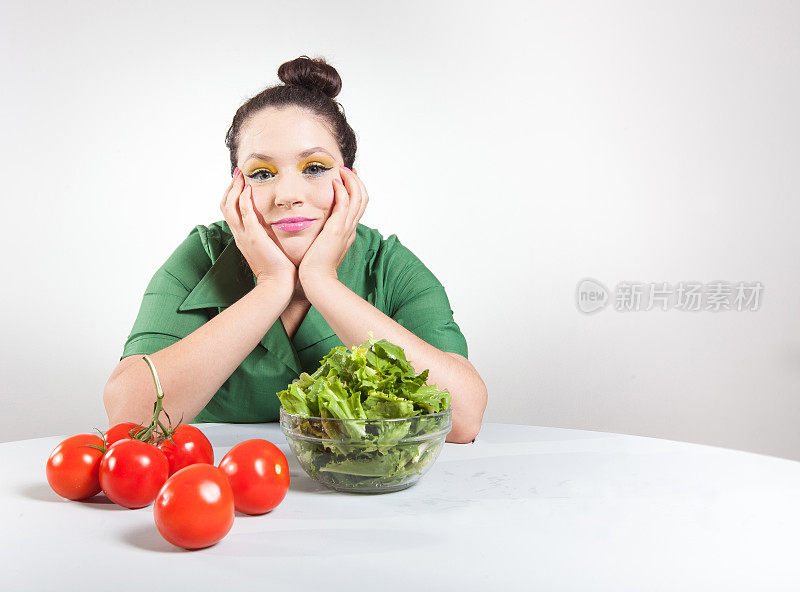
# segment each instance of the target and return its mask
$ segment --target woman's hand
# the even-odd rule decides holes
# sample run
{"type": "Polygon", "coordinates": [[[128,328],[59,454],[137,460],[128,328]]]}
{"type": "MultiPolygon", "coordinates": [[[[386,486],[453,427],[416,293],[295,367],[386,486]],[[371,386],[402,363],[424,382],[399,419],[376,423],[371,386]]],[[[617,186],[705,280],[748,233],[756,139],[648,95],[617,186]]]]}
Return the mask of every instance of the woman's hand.
{"type": "Polygon", "coordinates": [[[340,177],[333,178],[334,200],[332,212],[323,227],[302,258],[299,268],[299,277],[301,285],[319,278],[330,278],[337,279],[337,270],[355,239],[358,222],[362,216],[369,200],[364,184],[353,171],[344,167],[339,168],[340,177]]]}
{"type": "Polygon", "coordinates": [[[225,193],[220,208],[233,234],[236,244],[252,270],[258,283],[269,280],[286,286],[289,291],[293,291],[298,277],[297,268],[269,235],[261,223],[253,202],[251,186],[246,185],[241,170],[237,167],[232,181],[225,193]]]}

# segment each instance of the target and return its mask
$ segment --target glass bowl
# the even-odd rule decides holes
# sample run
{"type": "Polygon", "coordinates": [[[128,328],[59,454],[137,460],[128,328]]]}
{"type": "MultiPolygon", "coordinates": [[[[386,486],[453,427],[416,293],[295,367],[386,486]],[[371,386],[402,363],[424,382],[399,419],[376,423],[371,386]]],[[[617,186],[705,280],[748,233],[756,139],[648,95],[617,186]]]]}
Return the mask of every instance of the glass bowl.
{"type": "Polygon", "coordinates": [[[430,468],[438,456],[451,427],[451,408],[438,413],[393,419],[343,419],[312,417],[290,414],[280,407],[281,429],[300,465],[309,476],[324,485],[337,491],[357,493],[378,493],[399,491],[415,484],[430,468]]]}

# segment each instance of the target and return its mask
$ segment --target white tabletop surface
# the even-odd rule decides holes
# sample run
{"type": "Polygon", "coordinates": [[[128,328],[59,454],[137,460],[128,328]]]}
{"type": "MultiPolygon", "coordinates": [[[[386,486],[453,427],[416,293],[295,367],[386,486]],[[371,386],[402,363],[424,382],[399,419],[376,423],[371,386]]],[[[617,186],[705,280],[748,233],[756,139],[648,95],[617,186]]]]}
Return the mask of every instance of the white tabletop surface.
{"type": "Polygon", "coordinates": [[[2,590],[141,590],[228,590],[297,591],[426,590],[664,591],[800,590],[800,462],[713,447],[618,434],[530,426],[486,423],[474,444],[446,444],[434,466],[414,487],[394,493],[370,495],[338,493],[317,484],[301,470],[277,424],[199,424],[214,445],[216,463],[236,442],[263,437],[279,446],[289,458],[291,485],[284,501],[272,512],[258,517],[237,513],[232,529],[216,546],[189,552],[164,541],[154,525],[152,506],[131,511],[111,503],[102,493],[85,502],[68,501],[53,493],[46,480],[45,463],[52,449],[68,435],[0,444],[0,566],[2,590]]]}

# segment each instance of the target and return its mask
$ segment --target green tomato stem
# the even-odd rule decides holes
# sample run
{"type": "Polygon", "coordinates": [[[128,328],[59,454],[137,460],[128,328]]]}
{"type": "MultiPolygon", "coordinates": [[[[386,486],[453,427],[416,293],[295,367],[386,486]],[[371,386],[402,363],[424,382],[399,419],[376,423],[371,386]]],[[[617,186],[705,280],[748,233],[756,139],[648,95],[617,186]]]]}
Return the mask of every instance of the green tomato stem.
{"type": "Polygon", "coordinates": [[[154,381],[156,390],[157,398],[154,404],[153,418],[147,429],[135,435],[134,438],[148,443],[151,437],[155,432],[157,441],[163,440],[167,436],[169,432],[161,422],[159,418],[162,411],[166,414],[163,405],[164,393],[155,367],[152,361],[148,355],[144,355],[143,358],[150,368],[154,381]],[[161,428],[160,432],[155,428],[161,428]]]}

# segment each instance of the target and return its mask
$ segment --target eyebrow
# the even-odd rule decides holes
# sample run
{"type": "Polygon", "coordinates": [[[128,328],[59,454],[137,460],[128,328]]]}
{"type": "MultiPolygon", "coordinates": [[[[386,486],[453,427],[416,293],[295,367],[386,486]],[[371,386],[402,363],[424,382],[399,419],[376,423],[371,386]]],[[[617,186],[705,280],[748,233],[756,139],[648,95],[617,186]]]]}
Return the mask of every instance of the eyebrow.
{"type": "MultiPolygon", "coordinates": [[[[323,152],[334,158],[332,154],[324,148],[319,146],[308,149],[297,154],[297,158],[300,159],[304,158],[314,153],[319,152],[323,152]]],[[[265,161],[271,161],[274,159],[270,156],[259,153],[251,153],[244,162],[246,162],[252,159],[257,159],[265,161]]]]}

